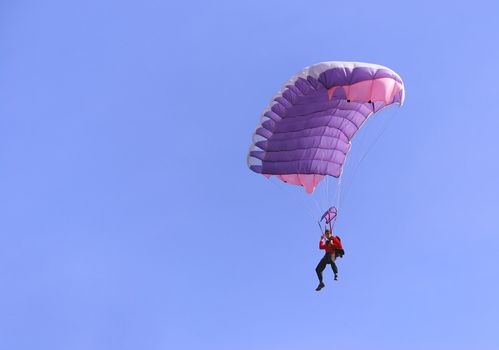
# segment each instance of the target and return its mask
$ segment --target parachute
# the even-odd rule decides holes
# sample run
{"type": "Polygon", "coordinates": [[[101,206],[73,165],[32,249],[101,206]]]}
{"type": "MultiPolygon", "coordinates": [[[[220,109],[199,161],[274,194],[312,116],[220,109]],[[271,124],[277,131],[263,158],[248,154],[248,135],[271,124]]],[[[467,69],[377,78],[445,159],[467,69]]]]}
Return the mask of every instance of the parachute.
{"type": "Polygon", "coordinates": [[[402,105],[404,100],[404,84],[398,74],[386,67],[370,63],[329,61],[309,66],[291,78],[273,98],[262,114],[260,122],[253,135],[253,142],[248,153],[247,164],[251,170],[268,178],[272,176],[288,184],[302,186],[307,193],[312,193],[325,176],[339,178],[342,174],[344,162],[351,147],[352,138],[371,115],[392,104],[402,105]]]}
{"type": "Polygon", "coordinates": [[[402,105],[405,97],[404,84],[399,75],[387,67],[369,63],[328,61],[309,66],[291,78],[273,98],[268,106],[261,115],[260,122],[253,134],[252,142],[247,157],[247,164],[251,170],[268,178],[273,176],[285,183],[292,185],[303,186],[306,192],[311,194],[325,177],[337,178],[337,189],[338,197],[336,207],[330,207],[318,222],[326,219],[326,224],[330,224],[336,217],[339,204],[339,189],[345,161],[350,150],[353,137],[372,115],[392,104],[402,105]]]}
{"type": "Polygon", "coordinates": [[[333,222],[334,222],[336,218],[338,213],[337,208],[333,206],[333,207],[328,208],[321,217],[319,221],[318,222],[321,232],[323,232],[322,225],[320,224],[324,221],[325,222],[324,226],[325,230],[329,224],[329,230],[332,231],[333,226],[333,222]]]}
{"type": "Polygon", "coordinates": [[[322,216],[319,222],[325,221],[325,224],[329,224],[333,222],[335,219],[337,215],[337,211],[336,207],[332,206],[334,207],[330,207],[322,216]]]}

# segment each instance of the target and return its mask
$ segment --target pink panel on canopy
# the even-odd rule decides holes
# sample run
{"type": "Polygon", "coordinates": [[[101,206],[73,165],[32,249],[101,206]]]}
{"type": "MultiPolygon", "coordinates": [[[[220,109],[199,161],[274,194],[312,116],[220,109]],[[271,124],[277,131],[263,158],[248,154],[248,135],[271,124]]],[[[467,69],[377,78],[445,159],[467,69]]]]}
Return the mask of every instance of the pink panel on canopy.
{"type": "Polygon", "coordinates": [[[328,99],[331,100],[333,96],[335,91],[338,87],[339,86],[335,86],[327,90],[328,95],[328,99]]]}
{"type": "MultiPolygon", "coordinates": [[[[277,178],[286,183],[304,187],[307,193],[312,193],[315,189],[318,184],[324,177],[324,175],[312,174],[288,174],[284,175],[275,175],[277,178]]],[[[265,177],[269,178],[271,175],[266,174],[265,177]]]]}
{"type": "Polygon", "coordinates": [[[361,101],[366,102],[371,100],[371,88],[373,84],[373,80],[362,81],[345,87],[347,98],[353,101],[361,101]]]}
{"type": "Polygon", "coordinates": [[[393,99],[394,94],[395,96],[395,91],[396,81],[392,79],[386,78],[382,78],[373,81],[372,96],[373,100],[381,100],[386,103],[390,103],[393,99]]]}
{"type": "Polygon", "coordinates": [[[277,175],[278,178],[282,181],[290,184],[297,185],[301,186],[301,183],[297,175],[295,174],[289,174],[285,175],[277,175]]]}
{"type": "MultiPolygon", "coordinates": [[[[391,78],[379,78],[377,79],[367,80],[356,83],[355,84],[342,86],[344,88],[347,98],[353,101],[361,101],[365,102],[372,101],[382,101],[386,104],[392,103],[394,96],[403,89],[402,84],[391,78]]],[[[336,90],[340,86],[335,86],[327,90],[328,99],[331,100],[336,90]]]]}

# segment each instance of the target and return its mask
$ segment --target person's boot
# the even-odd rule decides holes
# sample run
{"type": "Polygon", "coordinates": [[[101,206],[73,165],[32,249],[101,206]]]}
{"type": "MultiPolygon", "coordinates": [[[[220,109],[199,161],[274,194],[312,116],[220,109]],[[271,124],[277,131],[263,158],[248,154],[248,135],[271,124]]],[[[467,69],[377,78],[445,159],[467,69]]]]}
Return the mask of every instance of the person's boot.
{"type": "Polygon", "coordinates": [[[337,281],[338,279],[338,274],[335,274],[334,276],[334,280],[337,281]]]}
{"type": "Polygon", "coordinates": [[[322,290],[321,289],[325,287],[325,284],[322,282],[321,281],[315,290],[318,291],[322,290]]]}

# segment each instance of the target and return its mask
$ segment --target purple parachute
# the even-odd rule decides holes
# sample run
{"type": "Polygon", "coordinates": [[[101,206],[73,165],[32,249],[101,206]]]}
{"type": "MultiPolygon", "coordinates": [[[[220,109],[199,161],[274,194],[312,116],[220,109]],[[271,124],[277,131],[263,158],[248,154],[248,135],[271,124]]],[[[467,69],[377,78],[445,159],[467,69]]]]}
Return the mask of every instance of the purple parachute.
{"type": "Polygon", "coordinates": [[[319,222],[322,222],[324,219],[326,224],[330,224],[335,219],[337,215],[337,211],[336,207],[330,207],[322,216],[319,222]]]}
{"type": "Polygon", "coordinates": [[[286,183],[303,186],[308,193],[312,193],[319,182],[327,175],[335,177],[341,177],[344,162],[350,148],[352,138],[370,115],[391,104],[402,104],[404,99],[404,85],[400,77],[394,71],[382,66],[368,63],[331,61],[310,66],[290,79],[280,91],[275,95],[267,109],[263,112],[260,125],[256,128],[248,155],[248,165],[250,169],[267,177],[274,176],[286,183]]]}

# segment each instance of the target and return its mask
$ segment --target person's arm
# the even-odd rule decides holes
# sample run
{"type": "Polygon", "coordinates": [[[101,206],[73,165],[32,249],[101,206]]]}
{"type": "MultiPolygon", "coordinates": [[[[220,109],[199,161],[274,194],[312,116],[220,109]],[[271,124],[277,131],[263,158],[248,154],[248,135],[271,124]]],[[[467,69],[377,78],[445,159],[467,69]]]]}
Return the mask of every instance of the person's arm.
{"type": "Polygon", "coordinates": [[[324,250],[326,246],[324,242],[324,236],[321,236],[320,242],[319,245],[319,249],[323,250],[323,248],[324,250]]]}

